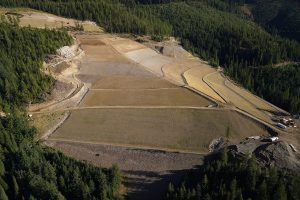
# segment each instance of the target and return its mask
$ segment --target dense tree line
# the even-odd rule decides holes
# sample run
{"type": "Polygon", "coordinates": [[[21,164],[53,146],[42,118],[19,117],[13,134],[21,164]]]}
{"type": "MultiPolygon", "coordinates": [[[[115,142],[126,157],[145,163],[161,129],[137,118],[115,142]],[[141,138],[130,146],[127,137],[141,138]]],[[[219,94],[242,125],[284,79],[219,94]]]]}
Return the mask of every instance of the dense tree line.
{"type": "Polygon", "coordinates": [[[255,158],[245,159],[240,160],[234,159],[229,159],[226,150],[220,154],[219,158],[209,161],[206,165],[199,169],[191,171],[184,179],[180,185],[175,187],[170,184],[166,198],[168,200],[196,200],[200,199],[205,200],[264,200],[272,199],[281,200],[298,200],[300,197],[300,193],[299,189],[300,185],[300,179],[299,175],[286,174],[277,170],[274,168],[265,168],[261,167],[256,163],[255,158]]]}
{"type": "MultiPolygon", "coordinates": [[[[300,61],[300,46],[298,42],[280,37],[276,33],[271,34],[242,14],[238,6],[249,2],[241,0],[141,0],[87,0],[83,1],[75,0],[49,0],[45,1],[31,0],[2,0],[0,5],[9,6],[25,6],[42,10],[69,17],[73,17],[79,19],[88,19],[93,20],[110,32],[125,32],[137,34],[149,34],[158,37],[172,34],[181,39],[183,46],[204,59],[210,61],[211,64],[224,66],[227,71],[231,66],[236,65],[237,74],[241,74],[249,68],[275,64],[285,61],[300,61]]],[[[300,101],[298,96],[288,95],[290,98],[280,97],[285,101],[276,101],[278,106],[294,111],[299,106],[288,106],[296,102],[300,101]]],[[[252,84],[245,85],[243,80],[240,82],[248,88],[260,95],[262,91],[257,91],[257,87],[252,84]]],[[[268,95],[262,95],[269,101],[278,96],[271,96],[276,93],[265,90],[268,95]]],[[[230,70],[227,74],[239,81],[239,79],[230,70]]],[[[248,79],[254,80],[256,75],[253,70],[248,79]]],[[[256,80],[256,85],[260,83],[256,80]]]]}
{"type": "Polygon", "coordinates": [[[35,133],[35,129],[29,126],[26,118],[13,113],[8,117],[0,120],[0,200],[11,199],[28,199],[32,200],[37,199],[53,200],[72,199],[84,199],[88,200],[93,199],[119,199],[120,173],[117,167],[106,169],[101,169],[90,164],[74,160],[63,155],[63,154],[49,148],[41,146],[33,142],[35,133]]]}
{"type": "Polygon", "coordinates": [[[241,16],[247,17],[243,13],[238,6],[243,4],[245,2],[242,0],[241,1],[240,3],[239,0],[118,0],[121,2],[127,5],[131,5],[146,4],[160,4],[184,2],[188,4],[195,3],[199,4],[203,4],[214,8],[223,11],[230,12],[238,14],[241,16]]]}
{"type": "Polygon", "coordinates": [[[72,40],[67,34],[67,32],[51,30],[34,30],[31,28],[20,28],[15,24],[14,26],[9,22],[5,22],[3,17],[2,19],[2,23],[0,19],[0,108],[5,109],[6,106],[16,105],[19,106],[25,103],[40,101],[43,93],[49,91],[53,83],[52,79],[41,72],[44,55],[54,53],[56,49],[61,46],[70,44],[72,40]]]}
{"type": "Polygon", "coordinates": [[[296,40],[300,43],[300,2],[296,0],[257,0],[253,1],[253,0],[248,2],[253,6],[252,11],[254,17],[257,22],[265,27],[268,31],[276,33],[285,37],[291,38],[296,40]]]}
{"type": "Polygon", "coordinates": [[[15,199],[33,200],[38,199],[52,200],[75,199],[97,200],[120,199],[119,191],[121,180],[120,172],[116,166],[108,169],[96,167],[86,162],[82,162],[69,158],[58,152],[48,147],[43,147],[34,141],[36,130],[28,125],[28,120],[24,113],[23,108],[26,102],[38,100],[42,94],[50,89],[53,81],[41,72],[42,62],[46,54],[54,53],[56,49],[64,45],[70,44],[72,40],[65,31],[44,30],[29,28],[21,28],[17,26],[17,22],[11,19],[11,23],[3,19],[0,23],[0,92],[1,106],[0,111],[5,110],[7,117],[0,116],[0,200],[15,199]]]}
{"type": "MultiPolygon", "coordinates": [[[[268,32],[292,39],[296,40],[300,43],[300,2],[297,0],[212,0],[209,4],[215,8],[225,11],[239,14],[241,16],[248,17],[248,19],[252,19],[256,22],[264,27],[268,32]],[[241,10],[241,6],[246,6],[242,9],[241,10]],[[242,11],[246,8],[247,11],[242,11]]],[[[202,1],[202,2],[207,0],[195,0],[198,1],[202,1]]],[[[141,1],[148,1],[146,0],[138,0],[141,1]]]]}
{"type": "Polygon", "coordinates": [[[123,32],[139,34],[170,35],[172,30],[171,26],[161,20],[150,15],[146,17],[139,17],[135,15],[124,7],[123,4],[118,3],[118,1],[110,0],[91,0],[93,1],[86,0],[82,1],[76,0],[52,0],[48,1],[42,0],[43,1],[37,0],[4,0],[0,2],[0,5],[5,6],[24,6],[33,8],[41,10],[68,17],[71,17],[82,20],[92,20],[96,22],[110,32],[114,32],[118,33],[123,32]]]}
{"type": "Polygon", "coordinates": [[[182,2],[191,3],[189,2],[194,2],[208,5],[219,10],[233,13],[237,14],[241,17],[250,19],[254,19],[254,21],[261,25],[269,32],[293,39],[294,39],[300,42],[300,2],[296,0],[120,0],[125,2],[132,1],[137,3],[146,4],[157,4],[161,3],[182,2]],[[240,7],[246,5],[246,9],[248,9],[248,12],[243,11],[240,7]]]}

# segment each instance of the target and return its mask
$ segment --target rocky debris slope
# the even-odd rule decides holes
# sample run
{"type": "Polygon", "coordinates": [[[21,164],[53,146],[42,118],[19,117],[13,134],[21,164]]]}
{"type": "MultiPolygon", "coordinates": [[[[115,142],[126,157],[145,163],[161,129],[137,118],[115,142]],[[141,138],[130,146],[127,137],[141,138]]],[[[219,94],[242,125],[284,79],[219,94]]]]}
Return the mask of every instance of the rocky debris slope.
{"type": "Polygon", "coordinates": [[[283,169],[291,170],[300,172],[300,157],[299,153],[294,152],[290,145],[289,144],[285,142],[280,141],[278,142],[261,145],[254,151],[255,156],[256,156],[258,161],[264,165],[270,166],[274,166],[283,169]]]}
{"type": "Polygon", "coordinates": [[[300,154],[296,150],[291,147],[291,145],[286,142],[282,141],[273,142],[269,142],[264,138],[262,139],[247,139],[235,145],[230,145],[228,148],[230,152],[234,157],[245,156],[250,155],[250,156],[254,155],[257,159],[258,163],[264,166],[274,166],[281,169],[289,171],[300,172],[300,154]]]}
{"type": "Polygon", "coordinates": [[[217,151],[227,145],[228,142],[227,141],[225,138],[220,137],[220,138],[213,139],[209,145],[209,152],[212,152],[217,151]]]}

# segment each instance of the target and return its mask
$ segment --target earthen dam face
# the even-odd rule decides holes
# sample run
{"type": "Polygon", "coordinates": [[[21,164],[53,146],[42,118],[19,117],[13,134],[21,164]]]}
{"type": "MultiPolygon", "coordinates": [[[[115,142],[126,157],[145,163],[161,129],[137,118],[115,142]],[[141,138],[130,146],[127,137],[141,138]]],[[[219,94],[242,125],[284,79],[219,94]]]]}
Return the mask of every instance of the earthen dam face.
{"type": "Polygon", "coordinates": [[[247,118],[242,116],[234,111],[224,108],[209,108],[210,105],[216,105],[213,101],[193,91],[175,84],[171,82],[160,74],[162,66],[171,65],[174,59],[161,55],[151,49],[131,40],[106,34],[97,34],[95,35],[80,35],[76,36],[85,54],[80,65],[80,70],[76,76],[83,82],[89,85],[89,90],[81,102],[66,121],[49,139],[51,140],[85,142],[104,144],[113,144],[125,146],[197,152],[207,152],[209,144],[214,138],[225,136],[226,130],[230,127],[235,138],[241,138],[253,133],[264,134],[263,128],[247,118]]]}

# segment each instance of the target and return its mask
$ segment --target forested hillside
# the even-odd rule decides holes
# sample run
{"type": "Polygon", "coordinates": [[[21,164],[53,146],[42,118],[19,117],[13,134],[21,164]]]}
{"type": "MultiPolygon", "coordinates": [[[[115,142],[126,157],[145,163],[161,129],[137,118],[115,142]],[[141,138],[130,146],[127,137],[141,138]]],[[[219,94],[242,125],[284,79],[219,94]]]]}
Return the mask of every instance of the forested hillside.
{"type": "Polygon", "coordinates": [[[52,0],[48,1],[42,0],[43,1],[37,0],[4,0],[0,2],[0,5],[5,6],[10,6],[15,7],[22,6],[29,7],[45,11],[59,15],[62,15],[66,17],[71,17],[82,20],[92,20],[96,22],[110,32],[126,32],[140,34],[150,34],[167,35],[171,34],[171,27],[170,25],[151,15],[147,14],[147,17],[139,17],[135,15],[131,12],[125,7],[121,4],[116,1],[106,0],[78,1],[80,0],[52,0]]]}
{"type": "Polygon", "coordinates": [[[208,162],[206,165],[199,169],[191,171],[182,182],[179,186],[170,185],[166,198],[168,200],[198,200],[196,199],[210,200],[214,199],[221,200],[241,200],[245,199],[250,200],[265,200],[269,199],[284,200],[298,200],[300,197],[300,192],[298,188],[300,187],[300,177],[296,175],[289,175],[279,171],[274,168],[261,168],[256,162],[254,158],[238,160],[239,159],[231,160],[225,151],[223,151],[218,158],[208,162]]]}
{"type": "Polygon", "coordinates": [[[34,128],[29,126],[27,117],[22,108],[28,101],[36,101],[40,99],[41,95],[49,90],[52,85],[53,80],[45,75],[41,72],[42,62],[46,54],[55,53],[56,49],[64,45],[69,45],[72,40],[65,31],[41,30],[30,28],[18,28],[15,19],[13,24],[6,21],[0,20],[0,100],[1,98],[0,111],[6,112],[6,117],[0,116],[0,200],[13,199],[31,199],[29,200],[40,199],[58,200],[67,199],[119,199],[120,173],[117,167],[107,169],[103,169],[69,158],[58,152],[49,148],[41,146],[33,140],[36,133],[34,128]]]}
{"type": "Polygon", "coordinates": [[[249,4],[252,12],[255,19],[258,23],[263,25],[268,31],[277,33],[283,36],[291,38],[296,40],[300,43],[300,2],[296,0],[249,0],[245,2],[249,4]]]}
{"type": "MultiPolygon", "coordinates": [[[[296,0],[223,0],[215,1],[215,0],[208,3],[215,8],[225,11],[239,14],[240,16],[252,19],[259,24],[265,28],[268,32],[281,35],[281,36],[296,40],[300,43],[300,2],[296,0]]],[[[197,0],[200,1],[208,1],[206,0],[197,0]]],[[[146,0],[138,0],[141,1],[148,1],[146,0]]]]}
{"type": "Polygon", "coordinates": [[[30,101],[36,102],[42,100],[42,94],[49,91],[53,83],[52,79],[41,72],[43,60],[46,54],[52,53],[61,46],[71,44],[72,40],[65,32],[59,31],[41,30],[43,29],[35,30],[28,28],[20,28],[16,25],[12,25],[8,23],[1,22],[0,27],[0,107],[1,109],[14,105],[19,106],[25,103],[32,102],[30,101]]]}
{"type": "MultiPolygon", "coordinates": [[[[248,74],[246,80],[236,76],[254,68],[289,61],[300,62],[300,47],[299,42],[280,37],[275,30],[267,32],[264,28],[258,25],[242,12],[238,7],[246,2],[242,0],[216,0],[212,1],[204,0],[190,0],[186,1],[176,0],[90,0],[86,1],[68,0],[49,0],[45,1],[31,0],[2,0],[0,5],[7,6],[18,6],[29,7],[46,11],[56,14],[79,19],[88,19],[93,20],[110,32],[125,32],[137,34],[145,34],[159,36],[163,36],[174,35],[180,39],[184,47],[214,65],[222,65],[226,69],[228,75],[241,83],[250,90],[259,95],[274,103],[278,106],[293,112],[298,112],[300,108],[299,86],[288,88],[281,92],[273,92],[282,88],[274,83],[264,82],[258,79],[255,70],[248,74]],[[276,95],[280,95],[280,100],[273,101],[279,96],[276,95]]],[[[285,19],[292,23],[290,26],[298,29],[296,24],[298,13],[292,12],[296,17],[291,20],[285,19]]],[[[265,70],[261,70],[262,76],[269,76],[265,70]]],[[[272,1],[251,1],[251,3],[270,2],[272,1]]],[[[285,7],[284,8],[292,11],[294,8],[285,7]]],[[[300,77],[297,73],[294,78],[300,77]]],[[[287,78],[282,76],[280,80],[287,78]]],[[[279,83],[280,86],[286,83],[279,83]]],[[[264,8],[269,4],[264,4],[264,8]]],[[[279,0],[275,2],[284,2],[279,0]]],[[[298,73],[298,70],[293,72],[298,73]]]]}

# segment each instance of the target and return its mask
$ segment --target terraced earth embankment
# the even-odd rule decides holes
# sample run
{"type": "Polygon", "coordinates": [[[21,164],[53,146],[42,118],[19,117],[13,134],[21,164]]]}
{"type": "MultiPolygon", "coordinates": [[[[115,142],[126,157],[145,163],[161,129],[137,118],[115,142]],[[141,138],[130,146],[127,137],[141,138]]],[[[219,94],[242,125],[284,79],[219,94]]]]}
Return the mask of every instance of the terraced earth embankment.
{"type": "MultiPolygon", "coordinates": [[[[207,153],[209,145],[215,138],[226,137],[232,142],[236,142],[248,136],[268,134],[264,126],[273,126],[268,114],[282,111],[229,81],[216,69],[185,51],[180,46],[172,45],[165,45],[161,52],[129,39],[110,34],[81,32],[73,34],[80,47],[84,52],[84,56],[79,59],[80,62],[66,62],[53,68],[61,82],[70,83],[68,87],[63,86],[61,98],[39,105],[32,105],[29,110],[38,126],[47,135],[43,137],[48,144],[76,158],[91,161],[97,165],[108,166],[117,163],[126,175],[127,193],[130,199],[158,199],[162,196],[170,181],[175,182],[184,174],[185,170],[193,168],[202,163],[203,153],[207,153]]],[[[54,28],[59,25],[74,27],[77,22],[72,20],[53,16],[46,13],[22,10],[21,25],[29,25],[42,28],[46,26],[54,28]]],[[[87,22],[91,31],[101,31],[101,29],[96,30],[93,23],[87,22]]],[[[62,88],[58,84],[57,89],[62,88]]]]}
{"type": "MultiPolygon", "coordinates": [[[[168,174],[171,170],[182,170],[192,168],[196,165],[201,163],[202,153],[207,153],[209,144],[212,140],[219,137],[229,137],[232,141],[236,141],[247,136],[255,134],[268,134],[263,126],[247,117],[241,115],[233,110],[218,107],[218,100],[213,99],[213,95],[219,95],[208,87],[213,94],[209,96],[209,92],[203,91],[196,92],[176,84],[165,76],[162,69],[167,63],[170,67],[177,60],[159,54],[155,51],[145,46],[131,40],[108,34],[79,34],[75,36],[85,54],[81,61],[76,77],[90,88],[79,105],[69,109],[71,113],[69,117],[46,141],[53,146],[80,159],[84,158],[98,164],[104,163],[108,164],[118,163],[128,176],[128,193],[132,199],[138,199],[142,196],[151,199],[149,186],[158,180],[163,181],[159,188],[167,188],[167,183],[164,174],[168,174]],[[134,156],[133,151],[126,151],[126,156],[130,161],[132,167],[144,171],[138,187],[136,184],[137,172],[128,173],[120,160],[116,161],[110,157],[119,156],[118,151],[103,152],[98,158],[97,153],[85,147],[89,144],[101,148],[108,145],[113,148],[143,149],[151,155],[146,158],[148,163],[158,163],[150,170],[137,167],[140,161],[134,156]],[[173,166],[167,165],[161,169],[159,160],[163,154],[166,160],[175,155],[180,157],[173,166]],[[179,153],[169,153],[174,152],[194,152],[199,162],[194,161],[184,167],[189,156],[181,157],[179,153]],[[83,151],[85,156],[76,156],[74,152],[76,148],[83,151]],[[149,149],[159,149],[166,153],[158,153],[149,149]],[[144,179],[145,173],[153,175],[144,179]],[[198,94],[204,92],[207,96],[198,94]],[[226,134],[230,128],[229,136],[226,134]]],[[[193,66],[203,64],[189,58],[188,62],[193,62],[193,66]]],[[[184,81],[184,85],[189,86],[184,81]]]]}
{"type": "MultiPolygon", "coordinates": [[[[250,119],[239,114],[232,110],[215,107],[217,100],[213,101],[195,92],[170,82],[156,70],[163,67],[166,59],[176,63],[176,60],[159,54],[153,50],[131,40],[107,34],[80,34],[76,36],[86,56],[82,59],[77,76],[80,80],[89,86],[89,90],[78,107],[73,109],[70,117],[49,139],[54,139],[99,142],[141,146],[185,151],[206,152],[210,141],[217,137],[225,136],[227,129],[231,129],[232,139],[237,140],[249,135],[266,133],[263,127],[250,119]],[[152,64],[158,67],[153,69],[152,64]]],[[[210,72],[214,72],[213,68],[208,68],[210,72]]],[[[215,91],[211,89],[211,94],[215,91]]]]}

